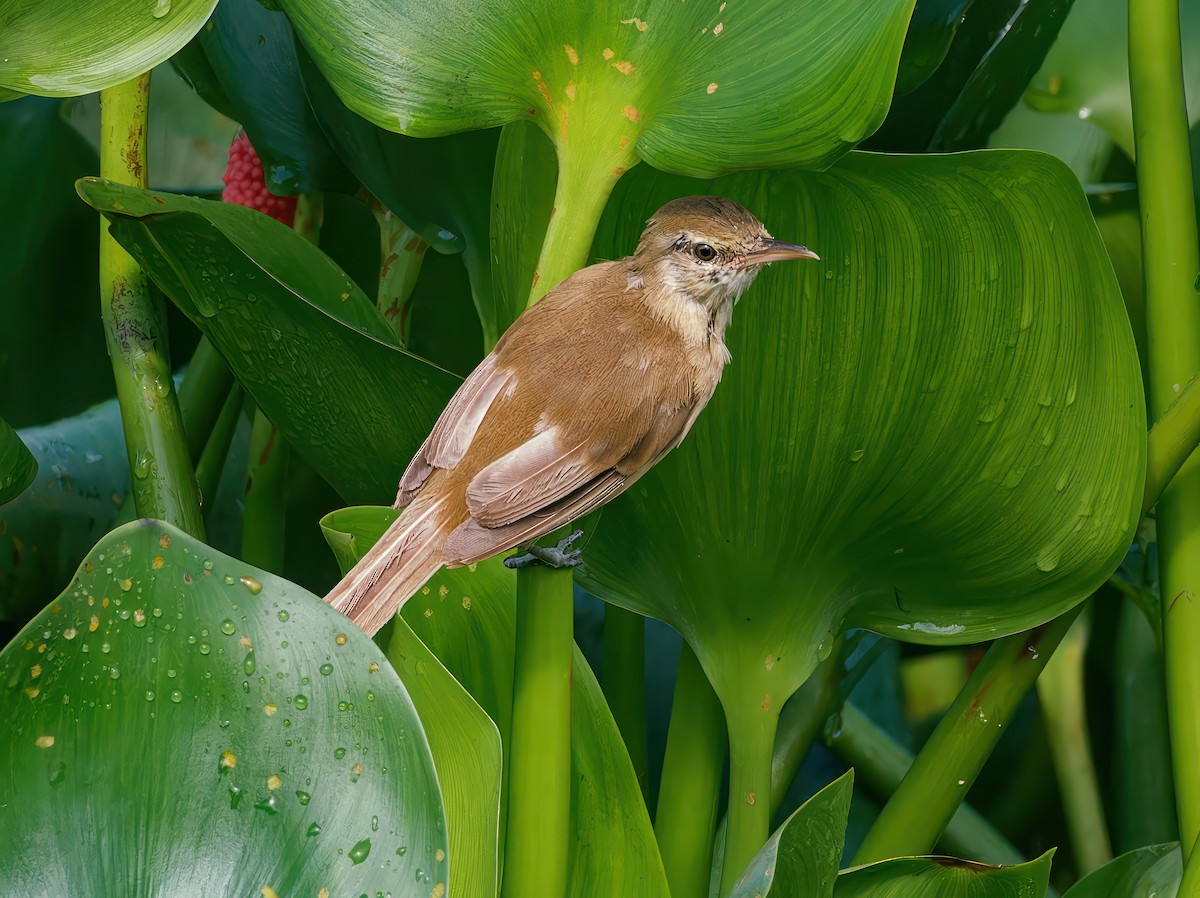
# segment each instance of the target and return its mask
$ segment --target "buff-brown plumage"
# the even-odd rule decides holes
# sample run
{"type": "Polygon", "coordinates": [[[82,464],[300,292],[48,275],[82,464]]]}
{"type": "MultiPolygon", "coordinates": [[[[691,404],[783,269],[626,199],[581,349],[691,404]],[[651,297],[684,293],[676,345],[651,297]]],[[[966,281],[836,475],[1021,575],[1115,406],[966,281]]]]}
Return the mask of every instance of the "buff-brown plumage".
{"type": "Polygon", "coordinates": [[[520,317],[457,391],[402,477],[395,505],[406,511],[326,599],[369,633],[375,633],[439,567],[469,564],[531,541],[580,517],[618,495],[682,440],[716,388],[729,355],[723,340],[734,302],[766,261],[817,257],[807,249],[773,240],[761,223],[744,207],[720,197],[689,197],[668,203],[648,222],[634,256],[578,270],[520,317]]]}

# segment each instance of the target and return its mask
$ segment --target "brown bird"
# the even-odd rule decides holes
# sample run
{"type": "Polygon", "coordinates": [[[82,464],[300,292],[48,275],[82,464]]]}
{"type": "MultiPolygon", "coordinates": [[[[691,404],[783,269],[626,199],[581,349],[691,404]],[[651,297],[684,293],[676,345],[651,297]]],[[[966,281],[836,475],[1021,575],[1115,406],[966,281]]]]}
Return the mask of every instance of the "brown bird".
{"type": "MultiPolygon", "coordinates": [[[[734,304],[766,262],[819,257],[807,248],[775,240],[747,208],[722,197],[697,196],[667,202],[647,223],[634,255],[578,270],[522,314],[459,388],[402,476],[394,506],[406,511],[325,599],[372,635],[442,566],[464,566],[532,541],[583,516],[622,493],[684,438],[717,386],[730,355],[723,340],[734,304]]],[[[557,566],[579,563],[578,551],[567,551],[574,534],[555,548],[530,547],[535,557],[557,566]]]]}

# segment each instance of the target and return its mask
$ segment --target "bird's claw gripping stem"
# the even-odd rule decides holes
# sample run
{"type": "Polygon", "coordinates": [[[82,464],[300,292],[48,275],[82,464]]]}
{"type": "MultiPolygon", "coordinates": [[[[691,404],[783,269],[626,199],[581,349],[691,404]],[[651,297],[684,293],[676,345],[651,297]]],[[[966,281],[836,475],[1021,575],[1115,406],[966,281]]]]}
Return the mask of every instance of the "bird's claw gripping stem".
{"type": "Polygon", "coordinates": [[[524,553],[508,557],[504,561],[504,565],[511,569],[517,569],[540,563],[553,568],[568,568],[582,564],[581,549],[570,549],[571,545],[583,534],[582,530],[577,529],[561,540],[553,547],[545,547],[532,544],[526,547],[524,553]]]}

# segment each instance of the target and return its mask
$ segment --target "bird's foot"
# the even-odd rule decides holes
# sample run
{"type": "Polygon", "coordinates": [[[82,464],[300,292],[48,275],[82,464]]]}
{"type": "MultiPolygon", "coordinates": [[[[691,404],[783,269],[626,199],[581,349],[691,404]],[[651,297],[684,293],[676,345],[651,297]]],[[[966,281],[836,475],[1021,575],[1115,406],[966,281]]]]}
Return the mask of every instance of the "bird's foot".
{"type": "Polygon", "coordinates": [[[574,567],[582,564],[581,549],[570,549],[571,545],[583,534],[583,530],[576,530],[552,547],[545,547],[534,544],[527,546],[522,554],[511,556],[504,560],[504,565],[511,569],[519,569],[539,563],[556,569],[574,567]]]}

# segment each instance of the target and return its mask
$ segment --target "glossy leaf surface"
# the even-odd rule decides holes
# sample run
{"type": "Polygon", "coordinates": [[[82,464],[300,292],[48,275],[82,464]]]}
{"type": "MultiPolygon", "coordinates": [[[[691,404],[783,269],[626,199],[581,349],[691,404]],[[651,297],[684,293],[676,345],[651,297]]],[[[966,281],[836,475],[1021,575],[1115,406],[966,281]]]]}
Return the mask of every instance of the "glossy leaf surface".
{"type": "Polygon", "coordinates": [[[1143,847],[1119,856],[1080,880],[1068,890],[1064,898],[1134,898],[1138,896],[1158,896],[1162,898],[1173,898],[1180,884],[1183,871],[1182,856],[1177,842],[1143,847]]]}
{"type": "MultiPolygon", "coordinates": [[[[591,669],[576,649],[573,679],[572,724],[572,823],[574,834],[567,894],[583,896],[640,895],[667,898],[667,886],[639,786],[620,735],[591,669]]],[[[403,620],[496,723],[506,745],[510,734],[515,630],[515,575],[496,558],[471,567],[441,570],[403,607],[403,620]]],[[[346,508],[326,516],[322,526],[343,567],[353,563],[396,518],[394,508],[346,508]]],[[[450,817],[451,834],[456,822],[450,817]]]]}
{"type": "Polygon", "coordinates": [[[391,330],[362,291],[317,248],[278,222],[241,206],[136,190],[87,178],[78,187],[87,201],[110,217],[112,232],[162,289],[214,343],[253,398],[305,458],[348,500],[390,498],[400,474],[459,381],[455,376],[395,347],[391,330]]]}
{"type": "Polygon", "coordinates": [[[23,492],[33,481],[38,471],[38,463],[20,437],[7,422],[0,418],[0,505],[10,502],[23,492]]]}
{"type": "Polygon", "coordinates": [[[516,7],[500,0],[458,0],[433,6],[413,0],[382,0],[368,4],[335,4],[317,0],[284,0],[283,6],[323,72],[350,108],[382,127],[421,137],[492,127],[531,117],[561,146],[571,141],[596,161],[628,158],[630,151],[658,168],[696,175],[767,165],[826,165],[876,128],[887,110],[912,0],[761,0],[725,6],[652,0],[631,9],[609,2],[539,0],[516,7]]]}
{"type": "Polygon", "coordinates": [[[728,898],[760,898],[801,895],[811,898],[829,898],[833,895],[843,848],[844,837],[852,793],[853,773],[849,772],[812,797],[785,821],[750,864],[728,898]]]}
{"type": "Polygon", "coordinates": [[[1053,850],[1035,860],[1019,865],[1000,867],[945,857],[899,858],[844,871],[838,876],[834,898],[1044,898],[1047,889],[1053,850]]]}
{"type": "Polygon", "coordinates": [[[4,8],[4,26],[0,31],[0,89],[46,96],[73,96],[92,92],[129,80],[165,61],[191,39],[217,5],[217,0],[81,0],[71,3],[47,3],[40,0],[11,0],[4,8]]]}
{"type": "Polygon", "coordinates": [[[441,800],[427,744],[406,691],[374,643],[318,598],[289,583],[222,554],[159,522],[138,521],[112,531],[86,558],[73,583],[0,653],[0,711],[8,737],[0,750],[11,777],[0,843],[0,879],[7,894],[262,894],[373,893],[416,881],[425,895],[446,882],[448,860],[441,800]]]}
{"type": "Polygon", "coordinates": [[[635,172],[610,206],[597,254],[614,255],[630,244],[649,211],[668,197],[708,190],[745,202],[777,236],[815,247],[824,261],[776,266],[764,273],[738,307],[728,337],[733,359],[715,396],[684,443],[611,507],[588,547],[584,585],[606,599],[665,620],[685,634],[724,700],[732,691],[783,702],[845,627],[862,627],[910,642],[971,642],[1036,626],[1083,599],[1120,563],[1138,519],[1144,469],[1145,421],[1137,356],[1119,290],[1078,184],[1062,163],[1041,154],[984,152],[940,157],[894,157],[854,154],[826,173],[782,172],[734,176],[709,185],[635,172]]]}

